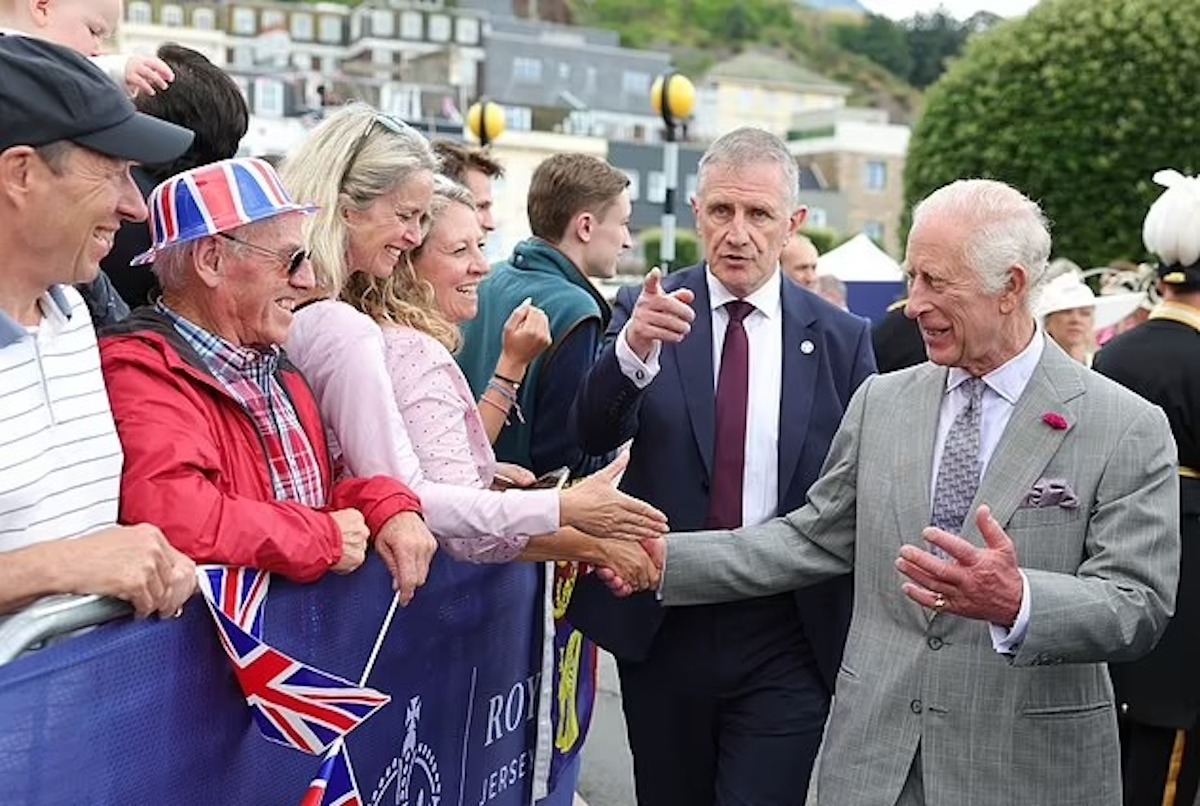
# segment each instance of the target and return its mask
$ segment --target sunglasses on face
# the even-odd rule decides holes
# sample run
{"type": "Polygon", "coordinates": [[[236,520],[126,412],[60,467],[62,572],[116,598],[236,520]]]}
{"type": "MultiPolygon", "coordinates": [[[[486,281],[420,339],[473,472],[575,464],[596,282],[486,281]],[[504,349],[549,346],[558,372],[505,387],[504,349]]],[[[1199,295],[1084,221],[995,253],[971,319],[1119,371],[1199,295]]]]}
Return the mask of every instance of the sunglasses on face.
{"type": "Polygon", "coordinates": [[[354,165],[358,158],[372,130],[377,123],[395,135],[404,135],[409,127],[404,123],[390,116],[380,113],[375,113],[371,117],[362,133],[356,140],[338,185],[339,190],[344,190],[346,182],[354,165]]]}
{"type": "Polygon", "coordinates": [[[301,249],[291,253],[278,252],[238,238],[221,231],[218,236],[269,257],[284,264],[287,268],[287,273],[290,277],[295,274],[310,257],[309,251],[301,249]]]}

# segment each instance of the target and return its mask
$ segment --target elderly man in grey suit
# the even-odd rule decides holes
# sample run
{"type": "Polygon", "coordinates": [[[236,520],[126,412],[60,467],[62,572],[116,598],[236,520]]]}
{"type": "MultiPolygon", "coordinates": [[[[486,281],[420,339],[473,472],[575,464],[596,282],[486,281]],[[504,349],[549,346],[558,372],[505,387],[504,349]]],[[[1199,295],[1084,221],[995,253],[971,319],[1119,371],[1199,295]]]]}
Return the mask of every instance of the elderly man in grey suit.
{"type": "Polygon", "coordinates": [[[855,570],[854,613],[817,776],[820,806],[1013,806],[1119,806],[1121,797],[1116,719],[1105,662],[1135,658],[1151,649],[1172,614],[1178,573],[1179,539],[1176,451],[1163,412],[1070,359],[1039,331],[1031,312],[1051,250],[1047,223],[1036,204],[1008,185],[973,179],[942,187],[915,208],[906,259],[912,288],[906,313],[919,322],[931,363],[869,379],[858,388],[805,507],[758,527],[667,536],[662,596],[666,605],[692,605],[768,595],[855,570]]]}

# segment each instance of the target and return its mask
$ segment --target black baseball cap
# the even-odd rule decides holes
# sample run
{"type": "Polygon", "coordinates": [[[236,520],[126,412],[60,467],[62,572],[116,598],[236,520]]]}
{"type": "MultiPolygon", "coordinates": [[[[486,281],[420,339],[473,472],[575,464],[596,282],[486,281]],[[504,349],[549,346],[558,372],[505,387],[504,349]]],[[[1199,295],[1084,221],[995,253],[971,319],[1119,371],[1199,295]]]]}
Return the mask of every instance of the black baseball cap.
{"type": "Polygon", "coordinates": [[[17,145],[37,147],[65,139],[107,156],[152,164],[169,162],[184,153],[195,135],[190,130],[138,112],[122,88],[81,54],[53,43],[20,35],[5,34],[0,39],[0,152],[17,145]]]}

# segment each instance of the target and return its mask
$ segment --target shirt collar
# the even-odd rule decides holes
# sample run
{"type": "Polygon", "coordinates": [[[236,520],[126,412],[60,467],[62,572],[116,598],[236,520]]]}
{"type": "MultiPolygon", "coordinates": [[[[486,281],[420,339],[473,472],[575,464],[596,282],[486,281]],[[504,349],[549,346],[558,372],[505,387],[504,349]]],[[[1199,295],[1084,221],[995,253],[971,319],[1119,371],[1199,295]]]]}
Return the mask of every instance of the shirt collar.
{"type": "MultiPolygon", "coordinates": [[[[1024,391],[1041,358],[1044,349],[1045,339],[1039,323],[1035,328],[1035,332],[1029,344],[1019,353],[1004,364],[982,377],[985,384],[1009,403],[1014,405],[1024,391]]],[[[946,392],[954,390],[972,376],[965,370],[958,367],[951,367],[947,375],[946,392]]]]}
{"type": "MultiPolygon", "coordinates": [[[[769,318],[774,318],[781,310],[781,275],[777,267],[762,286],[743,299],[769,318]]],[[[706,264],[705,277],[709,294],[710,310],[714,312],[727,303],[739,299],[723,285],[713,274],[706,264]]]]}
{"type": "Polygon", "coordinates": [[[161,296],[155,304],[156,310],[168,317],[181,336],[193,347],[210,370],[217,374],[232,374],[247,375],[262,369],[273,371],[281,353],[281,348],[274,345],[263,350],[236,345],[180,315],[163,302],[161,296]]]}
{"type": "MultiPolygon", "coordinates": [[[[63,322],[69,320],[71,316],[71,305],[61,287],[56,285],[50,287],[38,301],[39,307],[43,316],[49,316],[63,322]]],[[[0,310],[0,348],[11,346],[29,336],[28,330],[4,312],[0,310]]]]}

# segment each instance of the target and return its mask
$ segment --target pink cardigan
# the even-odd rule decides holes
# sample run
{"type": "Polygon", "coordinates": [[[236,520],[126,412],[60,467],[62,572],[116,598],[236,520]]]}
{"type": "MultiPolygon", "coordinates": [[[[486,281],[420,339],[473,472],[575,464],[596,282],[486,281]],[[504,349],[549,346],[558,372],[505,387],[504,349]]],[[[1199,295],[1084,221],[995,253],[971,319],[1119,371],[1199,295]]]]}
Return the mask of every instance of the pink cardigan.
{"type": "Polygon", "coordinates": [[[504,562],[518,555],[530,535],[554,532],[560,520],[557,490],[496,492],[487,489],[496,463],[467,383],[446,349],[429,337],[406,328],[387,327],[387,336],[375,322],[346,303],[325,299],[297,310],[286,346],[287,354],[312,386],[335,453],[354,476],[389,475],[404,482],[420,496],[427,524],[445,550],[457,559],[479,562],[504,562]]]}

